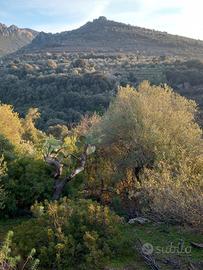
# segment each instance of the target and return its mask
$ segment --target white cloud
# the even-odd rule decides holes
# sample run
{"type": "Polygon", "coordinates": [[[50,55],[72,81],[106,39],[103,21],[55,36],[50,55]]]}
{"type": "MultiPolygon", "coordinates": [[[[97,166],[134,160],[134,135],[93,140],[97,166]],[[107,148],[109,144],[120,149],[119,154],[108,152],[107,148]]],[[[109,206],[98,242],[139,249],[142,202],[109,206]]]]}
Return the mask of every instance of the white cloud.
{"type": "Polygon", "coordinates": [[[135,25],[148,28],[164,31],[175,34],[186,36],[203,40],[203,21],[202,17],[203,5],[203,0],[169,0],[171,1],[163,0],[139,0],[142,4],[140,8],[135,12],[125,12],[120,11],[120,13],[111,15],[111,18],[115,20],[121,21],[135,25]]]}
{"type": "Polygon", "coordinates": [[[4,17],[3,15],[5,12],[9,14],[9,9],[14,12],[7,17],[9,22],[13,23],[12,16],[16,17],[22,26],[20,18],[24,14],[32,14],[36,19],[35,21],[30,20],[27,24],[22,20],[24,26],[31,26],[36,29],[51,32],[58,32],[73,29],[78,27],[89,21],[102,15],[106,16],[111,19],[143,27],[165,31],[172,33],[196,38],[203,39],[203,22],[202,18],[203,6],[203,0],[0,0],[0,7],[2,2],[2,7],[7,6],[7,10],[0,8],[0,19],[4,17]],[[36,21],[39,16],[38,24],[36,21]]]}

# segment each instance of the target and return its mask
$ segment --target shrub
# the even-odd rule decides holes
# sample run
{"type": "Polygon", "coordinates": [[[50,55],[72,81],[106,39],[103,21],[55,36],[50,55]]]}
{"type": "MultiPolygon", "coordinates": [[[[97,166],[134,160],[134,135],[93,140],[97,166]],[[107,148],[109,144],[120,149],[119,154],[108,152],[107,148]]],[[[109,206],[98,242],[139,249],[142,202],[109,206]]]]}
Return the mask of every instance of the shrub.
{"type": "Polygon", "coordinates": [[[13,232],[11,231],[9,231],[5,240],[1,248],[0,249],[0,269],[3,270],[13,270],[17,269],[22,270],[26,269],[29,270],[36,270],[38,266],[39,262],[39,260],[38,259],[34,259],[33,257],[37,250],[33,249],[31,251],[25,260],[24,262],[19,255],[17,256],[13,255],[12,252],[12,244],[13,232]]]}
{"type": "Polygon", "coordinates": [[[20,261],[20,257],[18,256],[12,257],[11,252],[11,251],[10,247],[12,242],[13,233],[14,232],[10,231],[7,236],[3,245],[0,250],[0,267],[2,270],[6,269],[11,270],[9,269],[14,269],[19,261],[20,261]]]}
{"type": "Polygon", "coordinates": [[[9,105],[0,104],[0,133],[13,144],[15,145],[19,145],[21,141],[22,129],[22,125],[18,114],[13,111],[13,107],[9,105]]]}
{"type": "Polygon", "coordinates": [[[8,139],[6,139],[1,133],[0,135],[0,156],[3,155],[4,155],[5,158],[8,159],[8,160],[13,158],[14,154],[14,146],[10,143],[8,139]]]}
{"type": "Polygon", "coordinates": [[[194,156],[200,152],[200,144],[202,148],[202,131],[199,126],[195,123],[195,117],[197,109],[195,102],[187,99],[173,92],[171,88],[167,86],[152,86],[147,82],[143,82],[137,90],[130,87],[121,88],[117,96],[110,106],[108,110],[104,115],[97,128],[93,129],[93,138],[98,146],[102,146],[111,147],[112,151],[117,147],[117,153],[115,153],[114,159],[119,161],[119,164],[122,168],[151,166],[155,163],[163,159],[167,159],[171,163],[178,162],[182,149],[194,156]]]}
{"type": "Polygon", "coordinates": [[[203,170],[198,172],[199,173],[194,173],[194,166],[191,167],[191,163],[185,161],[185,164],[180,164],[180,168],[179,172],[174,172],[174,169],[165,162],[163,160],[158,166],[158,167],[152,170],[150,169],[145,169],[145,173],[143,175],[143,180],[142,184],[145,191],[144,195],[148,198],[148,209],[151,209],[152,212],[158,219],[174,223],[178,223],[191,225],[196,227],[200,227],[203,221],[202,213],[203,213],[202,193],[203,191],[203,170]]]}
{"type": "Polygon", "coordinates": [[[87,200],[71,201],[65,198],[57,202],[53,202],[37,203],[31,208],[36,218],[22,224],[16,229],[15,237],[16,249],[24,256],[32,245],[37,249],[40,262],[40,269],[102,269],[106,259],[110,256],[117,255],[121,252],[122,248],[129,246],[124,241],[122,244],[122,237],[121,230],[122,226],[120,218],[111,212],[108,208],[87,200]]]}
{"type": "Polygon", "coordinates": [[[53,181],[50,175],[50,169],[46,166],[42,160],[37,160],[30,157],[23,157],[21,158],[17,158],[12,162],[8,163],[7,175],[2,178],[2,182],[4,186],[7,196],[5,203],[5,208],[3,214],[11,215],[14,216],[25,210],[29,211],[31,206],[36,200],[40,200],[49,199],[52,193],[53,185],[53,181]]]}
{"type": "MultiPolygon", "coordinates": [[[[109,154],[104,158],[104,162],[109,159],[113,168],[115,173],[113,179],[117,176],[117,189],[119,192],[121,207],[128,213],[128,216],[135,215],[143,207],[148,206],[155,213],[165,219],[165,221],[174,220],[195,225],[199,225],[200,213],[202,208],[201,201],[202,191],[201,191],[203,175],[203,161],[202,157],[203,149],[202,130],[195,121],[197,109],[195,102],[187,99],[173,92],[171,88],[166,85],[162,86],[152,86],[147,82],[143,82],[137,90],[130,87],[122,88],[119,90],[118,94],[101,120],[97,125],[93,127],[90,137],[100,149],[104,148],[109,150],[109,154]],[[163,161],[166,166],[161,169],[159,168],[163,161]]],[[[110,182],[112,187],[113,181],[110,182]]]]}

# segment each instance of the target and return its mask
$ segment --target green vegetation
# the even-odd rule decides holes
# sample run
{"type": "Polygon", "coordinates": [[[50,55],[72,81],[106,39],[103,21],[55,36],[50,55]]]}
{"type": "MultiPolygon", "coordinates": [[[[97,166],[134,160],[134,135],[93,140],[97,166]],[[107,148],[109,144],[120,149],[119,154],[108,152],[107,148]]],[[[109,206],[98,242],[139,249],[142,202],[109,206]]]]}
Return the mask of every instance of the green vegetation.
{"type": "Polygon", "coordinates": [[[20,264],[22,264],[22,269],[24,269],[28,267],[33,270],[36,270],[39,264],[39,260],[38,259],[34,259],[33,256],[35,255],[36,251],[35,249],[32,249],[30,253],[27,257],[25,261],[21,263],[21,258],[18,254],[18,256],[13,256],[11,253],[12,242],[13,232],[11,231],[9,231],[6,238],[4,243],[0,250],[0,265],[1,269],[6,269],[10,270],[18,268],[18,266],[21,267],[20,264]]]}
{"type": "Polygon", "coordinates": [[[38,257],[41,263],[42,269],[52,268],[61,269],[103,269],[106,257],[118,256],[125,253],[131,245],[130,241],[125,238],[125,243],[122,237],[121,230],[123,226],[119,217],[110,212],[109,208],[87,200],[71,201],[63,198],[59,203],[53,202],[51,203],[45,202],[45,205],[41,203],[33,205],[32,210],[37,219],[31,220],[16,227],[14,240],[20,253],[24,255],[33,245],[38,251],[38,257]]]}
{"type": "Polygon", "coordinates": [[[92,115],[95,111],[99,114],[103,114],[108,107],[110,102],[117,92],[118,85],[124,86],[129,85],[135,87],[144,80],[148,80],[155,85],[166,83],[173,87],[176,91],[182,95],[195,100],[202,111],[203,66],[202,62],[195,60],[191,61],[187,61],[183,58],[167,57],[146,57],[138,54],[132,55],[108,55],[86,54],[74,55],[58,53],[48,54],[40,54],[24,55],[14,60],[13,58],[4,61],[2,68],[0,66],[0,100],[4,103],[13,105],[15,110],[19,112],[21,116],[25,117],[31,107],[38,108],[42,116],[37,121],[37,127],[43,130],[47,130],[51,127],[57,124],[72,126],[80,121],[84,115],[92,115]]]}
{"type": "MultiPolygon", "coordinates": [[[[164,224],[152,223],[153,224],[137,225],[125,225],[122,230],[122,240],[128,242],[130,238],[135,244],[137,239],[140,239],[143,244],[148,243],[152,244],[155,249],[163,249],[164,253],[161,254],[157,252],[155,256],[160,265],[161,269],[173,269],[173,265],[168,265],[164,263],[167,258],[172,258],[181,265],[182,269],[187,269],[188,263],[189,261],[198,266],[202,261],[202,253],[201,249],[191,248],[191,252],[189,254],[185,253],[175,252],[171,254],[166,253],[168,248],[172,245],[177,248],[179,247],[180,243],[183,243],[184,248],[190,248],[190,242],[202,242],[203,240],[202,236],[189,228],[185,228],[181,226],[176,226],[168,224],[164,224]]],[[[137,267],[140,269],[146,270],[149,269],[145,263],[142,258],[138,253],[135,247],[128,247],[128,250],[120,254],[107,259],[105,263],[110,269],[114,269],[118,270],[127,268],[128,267],[133,269],[137,267]]],[[[5,237],[7,232],[11,230],[20,232],[21,225],[23,221],[27,224],[26,220],[21,218],[21,219],[12,220],[8,220],[0,223],[1,225],[0,240],[2,241],[5,237]]],[[[29,231],[26,226],[26,235],[29,231]]],[[[30,230],[30,234],[33,234],[30,230]]],[[[25,239],[25,236],[22,237],[25,239]]]]}
{"type": "Polygon", "coordinates": [[[202,130],[196,121],[197,108],[196,103],[177,94],[167,85],[155,86],[144,80],[136,89],[130,86],[120,87],[106,112],[102,115],[93,114],[82,118],[78,124],[71,127],[60,125],[53,126],[45,133],[36,128],[35,123],[40,116],[38,110],[31,108],[23,119],[10,105],[0,104],[0,152],[1,156],[0,171],[1,214],[0,231],[0,240],[6,239],[0,250],[0,263],[3,269],[37,269],[42,270],[61,269],[102,269],[109,268],[122,269],[128,266],[147,270],[146,255],[151,264],[159,264],[162,269],[173,269],[179,265],[180,269],[187,269],[188,264],[201,264],[201,250],[190,246],[191,242],[202,243],[200,237],[202,220],[203,152],[202,130]],[[153,244],[154,252],[150,254],[143,253],[143,244],[153,244]],[[184,246],[192,249],[189,254],[185,251],[179,254],[179,249],[184,246]],[[171,245],[179,248],[174,252],[164,252],[171,245]],[[145,223],[135,220],[136,217],[145,217],[145,223]],[[14,231],[13,235],[7,231],[14,231]]]}

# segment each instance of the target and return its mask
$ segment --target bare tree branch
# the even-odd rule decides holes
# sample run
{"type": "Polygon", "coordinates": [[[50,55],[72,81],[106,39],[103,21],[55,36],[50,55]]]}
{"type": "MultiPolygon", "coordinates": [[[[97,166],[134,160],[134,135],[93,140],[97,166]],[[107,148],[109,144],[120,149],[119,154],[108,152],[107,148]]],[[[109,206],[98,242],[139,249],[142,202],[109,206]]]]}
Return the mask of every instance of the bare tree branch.
{"type": "MultiPolygon", "coordinates": [[[[49,165],[53,166],[55,170],[54,175],[54,185],[53,200],[58,200],[60,197],[62,193],[67,182],[69,182],[85,169],[85,166],[87,161],[89,148],[91,147],[90,145],[86,145],[84,151],[81,155],[82,156],[78,157],[72,154],[66,156],[66,158],[70,156],[71,156],[77,160],[77,165],[74,169],[69,176],[67,176],[62,179],[61,178],[63,170],[63,167],[64,163],[63,163],[56,158],[55,154],[54,152],[54,156],[51,154],[47,156],[45,156],[45,162],[49,165]]],[[[57,151],[58,154],[60,152],[62,148],[58,150],[57,151]]]]}

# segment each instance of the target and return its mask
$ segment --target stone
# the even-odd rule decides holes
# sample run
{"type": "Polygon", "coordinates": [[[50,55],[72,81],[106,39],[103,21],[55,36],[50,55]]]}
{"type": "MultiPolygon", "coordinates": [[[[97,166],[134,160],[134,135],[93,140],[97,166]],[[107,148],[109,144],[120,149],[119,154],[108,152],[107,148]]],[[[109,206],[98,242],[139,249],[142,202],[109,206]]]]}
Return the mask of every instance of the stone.
{"type": "Polygon", "coordinates": [[[135,224],[136,223],[141,224],[145,224],[150,222],[150,220],[146,218],[142,217],[138,217],[131,219],[127,222],[130,224],[135,224]]]}

